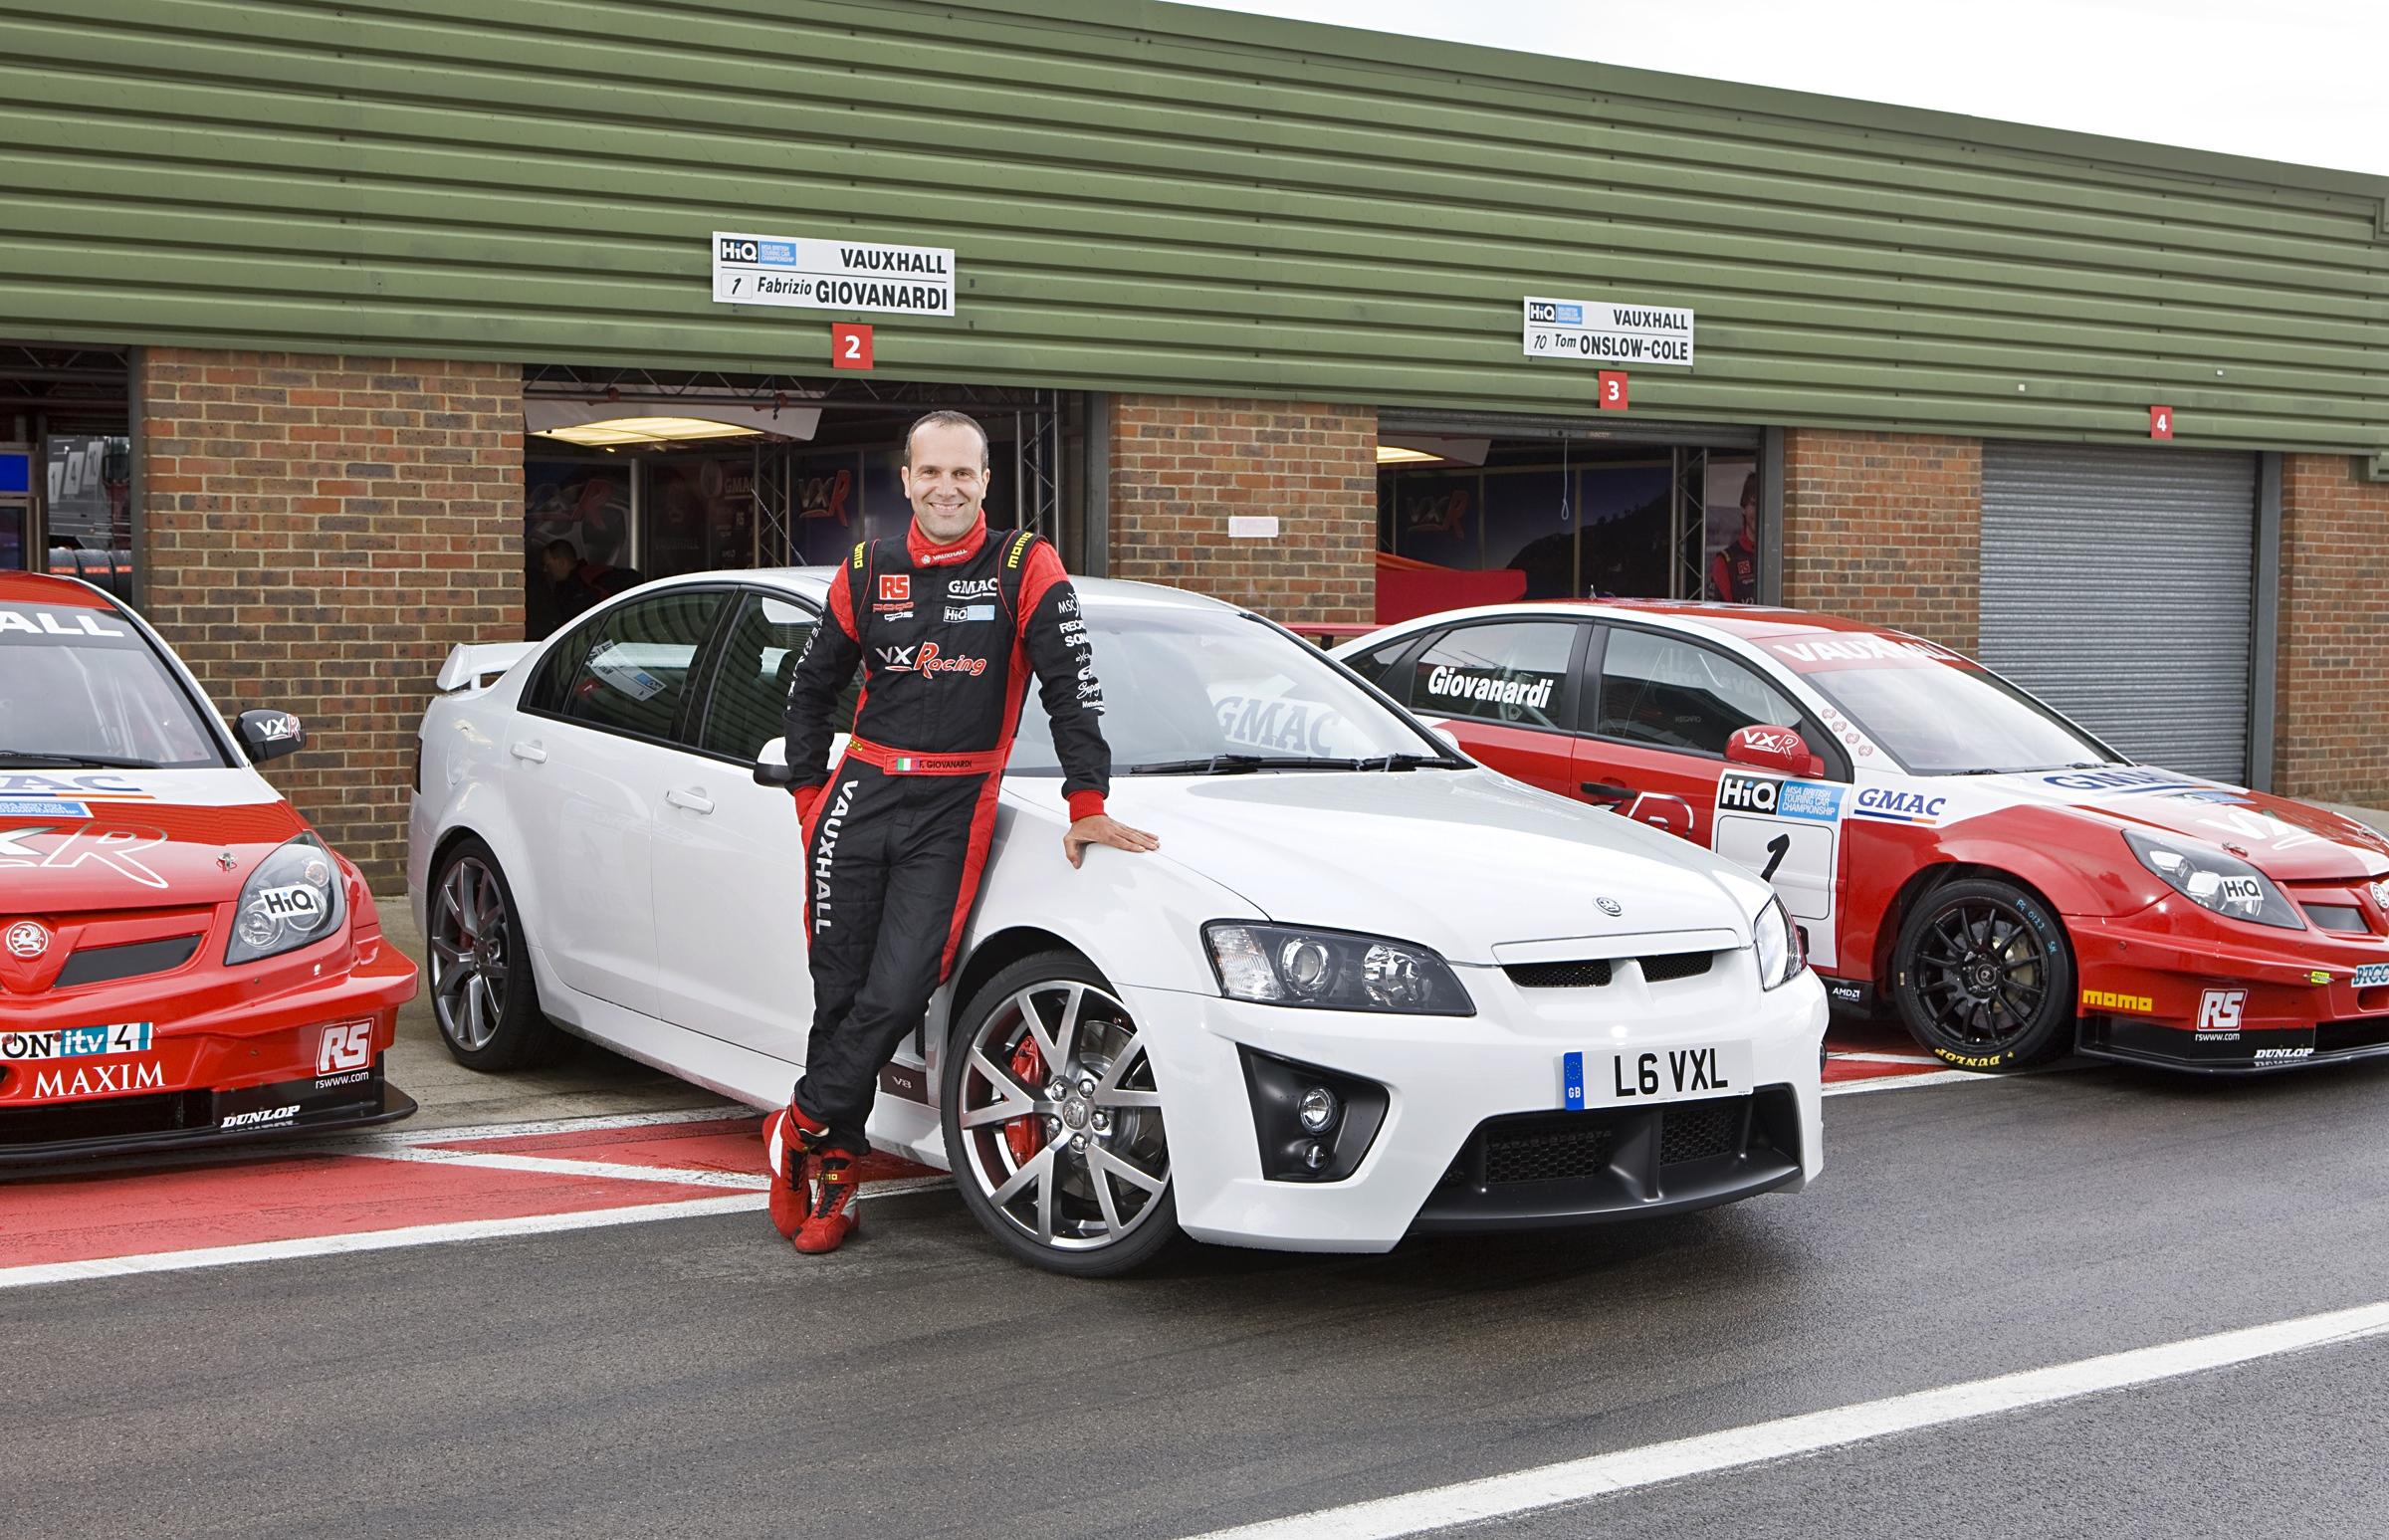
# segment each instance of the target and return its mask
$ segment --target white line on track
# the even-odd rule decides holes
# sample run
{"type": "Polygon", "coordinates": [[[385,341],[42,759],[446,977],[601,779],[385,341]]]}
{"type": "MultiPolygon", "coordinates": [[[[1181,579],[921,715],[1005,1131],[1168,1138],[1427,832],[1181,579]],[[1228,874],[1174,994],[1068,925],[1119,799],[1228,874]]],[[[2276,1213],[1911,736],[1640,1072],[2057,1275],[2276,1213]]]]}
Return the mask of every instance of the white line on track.
{"type": "Polygon", "coordinates": [[[2389,1301],[2360,1306],[1825,1411],[1388,1498],[1217,1531],[1192,1540],[1388,1540],[1546,1509],[1668,1482],[1828,1450],[1879,1437],[2008,1413],[2389,1333],[2389,1301]]]}
{"type": "Polygon", "coordinates": [[[537,1234],[762,1210],[767,1202],[763,1195],[743,1193],[723,1197],[552,1214],[450,1222],[96,1259],[25,1265],[0,1269],[0,1289],[39,1284],[385,1249],[457,1241],[537,1234]]]}
{"type": "MultiPolygon", "coordinates": [[[[564,1213],[451,1222],[85,1260],[0,1267],[0,1290],[25,1286],[466,1241],[541,1234],[654,1221],[760,1211],[768,1202],[761,1193],[740,1193],[719,1197],[564,1213]]],[[[860,1203],[950,1188],[951,1178],[940,1176],[866,1183],[854,1201],[860,1203]]]]}
{"type": "MultiPolygon", "coordinates": [[[[409,1146],[543,1135],[605,1132],[692,1123],[752,1119],[760,1126],[763,1112],[741,1105],[729,1104],[717,1107],[591,1116],[438,1128],[405,1127],[373,1131],[355,1137],[354,1144],[393,1144],[409,1146]]],[[[346,1142],[332,1147],[346,1149],[354,1146],[346,1142]]]]}
{"type": "Polygon", "coordinates": [[[567,1158],[555,1158],[422,1147],[388,1147],[353,1151],[358,1158],[413,1163],[456,1166],[523,1173],[760,1191],[768,1189],[770,1178],[760,1173],[738,1173],[707,1169],[654,1167],[567,1158]]]}
{"type": "Polygon", "coordinates": [[[1964,1083],[1993,1084],[2006,1077],[1953,1069],[1923,1073],[1887,1075],[1871,1079],[1826,1083],[1820,1093],[1826,1097],[1930,1086],[1964,1083]]]}

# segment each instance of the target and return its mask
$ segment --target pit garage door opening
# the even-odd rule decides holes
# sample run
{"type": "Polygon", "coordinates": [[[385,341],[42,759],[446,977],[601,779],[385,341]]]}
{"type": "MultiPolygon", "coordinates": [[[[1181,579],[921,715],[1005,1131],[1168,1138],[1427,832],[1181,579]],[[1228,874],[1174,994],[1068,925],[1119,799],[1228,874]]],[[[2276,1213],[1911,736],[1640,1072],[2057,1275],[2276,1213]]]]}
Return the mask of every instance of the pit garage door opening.
{"type": "Polygon", "coordinates": [[[1083,542],[1083,396],[1028,389],[899,386],[717,375],[598,372],[557,367],[527,372],[524,557],[527,637],[541,639],[594,601],[647,579],[703,570],[835,563],[860,541],[901,535],[911,517],[899,477],[905,431],[923,412],[944,407],[969,412],[989,432],[988,520],[992,529],[1032,528],[1061,545],[1067,561],[1083,542]]]}
{"type": "Polygon", "coordinates": [[[1705,428],[1626,434],[1565,420],[1445,417],[1389,410],[1381,413],[1379,436],[1378,623],[1387,623],[1450,607],[1523,598],[1606,597],[1758,601],[1764,542],[1757,431],[1705,428]]]}

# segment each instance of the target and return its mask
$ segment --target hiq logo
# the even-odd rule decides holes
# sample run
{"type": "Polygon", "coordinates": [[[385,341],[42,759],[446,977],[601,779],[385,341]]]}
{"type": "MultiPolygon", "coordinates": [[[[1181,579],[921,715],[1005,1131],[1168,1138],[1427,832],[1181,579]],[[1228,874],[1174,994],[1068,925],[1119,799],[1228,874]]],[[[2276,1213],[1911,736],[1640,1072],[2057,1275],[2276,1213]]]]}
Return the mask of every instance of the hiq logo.
{"type": "Polygon", "coordinates": [[[1736,774],[1726,774],[1720,780],[1717,801],[1719,808],[1773,814],[1777,809],[1781,783],[1775,780],[1736,774]]]}
{"type": "Polygon", "coordinates": [[[759,261],[759,250],[756,241],[726,236],[718,239],[718,259],[722,261],[753,263],[759,261]]]}

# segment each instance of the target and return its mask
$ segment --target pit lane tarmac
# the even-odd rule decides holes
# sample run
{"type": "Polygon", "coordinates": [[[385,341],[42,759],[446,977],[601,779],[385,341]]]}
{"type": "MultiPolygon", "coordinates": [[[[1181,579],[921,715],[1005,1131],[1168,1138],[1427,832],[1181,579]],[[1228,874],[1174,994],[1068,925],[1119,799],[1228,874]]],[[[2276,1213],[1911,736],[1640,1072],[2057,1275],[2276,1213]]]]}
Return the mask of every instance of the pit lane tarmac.
{"type": "MultiPolygon", "coordinates": [[[[1552,1500],[1489,1514],[1466,1534],[2378,1535],[2389,1492],[2377,1453],[2389,1425],[2389,1339],[2310,1319],[2349,1310],[2378,1325],[2389,1253],[2389,1142],[2377,1137],[2389,1066],[2353,1065],[2258,1082],[2186,1080],[2118,1066],[1834,1097],[1827,1175],[1808,1193],[1600,1231],[1412,1243],[1383,1257],[1314,1257],[1197,1248],[1130,1281],[1079,1284],[1010,1263],[944,1186],[882,1201],[840,1253],[800,1259],[752,1211],[492,1238],[464,1244],[79,1280],[0,1293],[11,1384],[0,1414],[12,1454],[12,1525],[44,1537],[127,1534],[1043,1536],[1162,1540],[1269,1523],[1281,1537],[1389,1532],[1348,1527],[1354,1505],[1401,1498],[1422,1505],[1411,1533],[1451,1533],[1458,1484],[1534,1472],[1552,1500]],[[1639,1470],[1677,1441],[1760,1436],[1912,1397],[1965,1416],[1904,1417],[1872,1437],[1761,1447],[1756,1462],[1698,1460],[1652,1481],[1595,1493],[1551,1475],[1590,1458],[1639,1470]],[[1984,1404],[1985,1385],[2040,1385],[2105,1363],[2082,1393],[1984,1404]],[[2254,1326],[2265,1344],[2254,1357],[2212,1345],[2254,1326]]],[[[622,1165],[651,1135],[622,1129],[622,1165]]]]}

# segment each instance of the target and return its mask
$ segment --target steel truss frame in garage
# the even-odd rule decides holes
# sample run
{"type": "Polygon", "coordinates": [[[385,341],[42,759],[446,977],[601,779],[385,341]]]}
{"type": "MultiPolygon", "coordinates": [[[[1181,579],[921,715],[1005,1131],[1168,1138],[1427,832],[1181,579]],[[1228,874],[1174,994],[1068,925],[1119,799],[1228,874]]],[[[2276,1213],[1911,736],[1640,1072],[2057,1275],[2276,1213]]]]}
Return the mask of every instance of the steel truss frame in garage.
{"type": "MultiPolygon", "coordinates": [[[[619,400],[694,408],[707,406],[835,408],[841,405],[968,412],[995,431],[1011,426],[1011,508],[1018,511],[1020,526],[1063,544],[1072,399],[1063,391],[1023,387],[961,385],[837,378],[541,364],[525,369],[525,394],[583,400],[619,400]]],[[[804,442],[786,441],[755,446],[753,486],[757,508],[755,565],[785,565],[792,557],[804,442]]],[[[1000,479],[1007,471],[999,456],[992,473],[1000,479]]]]}

